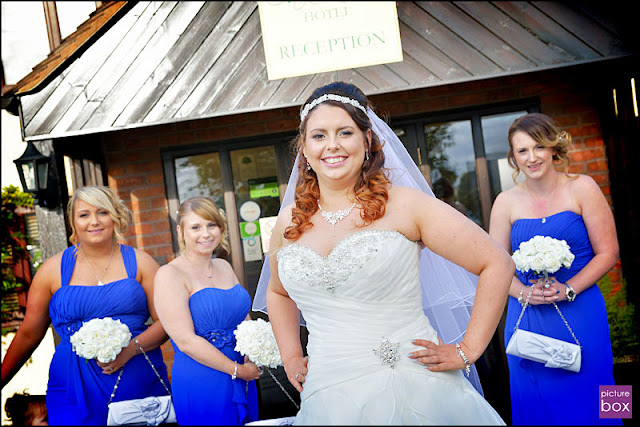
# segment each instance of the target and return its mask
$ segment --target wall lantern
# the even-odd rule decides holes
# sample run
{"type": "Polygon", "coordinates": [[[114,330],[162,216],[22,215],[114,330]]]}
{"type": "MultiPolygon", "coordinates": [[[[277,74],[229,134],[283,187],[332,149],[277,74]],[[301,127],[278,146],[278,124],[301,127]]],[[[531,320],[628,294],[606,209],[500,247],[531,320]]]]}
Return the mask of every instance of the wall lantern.
{"type": "Polygon", "coordinates": [[[18,170],[19,177],[23,188],[25,192],[34,193],[35,198],[39,205],[51,209],[55,208],[58,203],[57,191],[53,187],[50,176],[50,169],[51,160],[49,156],[45,156],[38,151],[33,142],[29,141],[26,150],[19,158],[14,161],[18,170]]]}

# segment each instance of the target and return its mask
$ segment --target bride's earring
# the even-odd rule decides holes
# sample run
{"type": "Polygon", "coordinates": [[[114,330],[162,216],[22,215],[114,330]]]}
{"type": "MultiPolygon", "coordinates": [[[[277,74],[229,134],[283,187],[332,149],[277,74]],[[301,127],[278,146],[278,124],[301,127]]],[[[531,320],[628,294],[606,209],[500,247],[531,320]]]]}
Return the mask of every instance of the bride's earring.
{"type": "Polygon", "coordinates": [[[368,161],[370,157],[368,148],[365,154],[365,160],[368,161]]]}
{"type": "Polygon", "coordinates": [[[311,167],[309,163],[306,155],[304,155],[307,167],[307,170],[310,171],[311,169],[311,167]]]}

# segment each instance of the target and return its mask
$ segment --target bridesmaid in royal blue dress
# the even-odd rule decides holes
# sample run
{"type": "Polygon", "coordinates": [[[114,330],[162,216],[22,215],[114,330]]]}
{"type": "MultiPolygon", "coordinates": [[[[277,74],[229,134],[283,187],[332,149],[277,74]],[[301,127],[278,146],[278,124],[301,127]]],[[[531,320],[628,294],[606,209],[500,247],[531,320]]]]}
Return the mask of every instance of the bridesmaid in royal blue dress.
{"type": "Polygon", "coordinates": [[[557,368],[546,368],[544,364],[508,355],[512,417],[513,425],[571,425],[622,424],[620,419],[599,418],[599,385],[614,385],[612,353],[606,309],[602,294],[595,283],[615,265],[618,259],[618,244],[613,216],[604,195],[593,179],[586,175],[568,175],[570,135],[557,129],[549,117],[536,113],[518,117],[509,130],[509,163],[519,172],[524,173],[526,181],[498,195],[492,209],[490,234],[512,252],[518,250],[520,244],[537,235],[547,236],[567,242],[575,258],[570,268],[562,268],[555,273],[548,288],[532,272],[524,273],[517,271],[511,285],[505,325],[505,344],[509,342],[531,285],[534,289],[519,328],[573,343],[574,339],[551,302],[555,302],[580,343],[582,355],[581,370],[577,373],[557,368]],[[556,166],[564,167],[564,172],[557,172],[556,166]]]}
{"type": "Polygon", "coordinates": [[[223,216],[213,201],[205,197],[195,197],[183,202],[178,211],[177,230],[183,254],[159,269],[155,279],[155,302],[160,320],[171,339],[175,352],[172,370],[172,394],[178,425],[241,425],[258,419],[258,406],[256,380],[261,373],[257,366],[234,350],[236,343],[233,332],[242,321],[250,319],[249,314],[251,299],[247,291],[239,284],[230,264],[221,258],[212,259],[212,254],[220,245],[227,251],[226,226],[223,216]]]}
{"type": "Polygon", "coordinates": [[[75,244],[47,260],[38,271],[30,288],[25,319],[8,350],[2,365],[2,384],[6,384],[28,358],[42,339],[51,321],[61,340],[57,346],[50,366],[47,393],[48,421],[50,425],[105,425],[107,421],[108,402],[118,376],[122,371],[122,377],[113,401],[142,398],[154,395],[167,395],[166,391],[142,354],[138,354],[133,340],[120,353],[116,359],[108,363],[82,359],[73,351],[69,339],[86,321],[96,318],[111,317],[125,323],[146,352],[167,385],[167,373],[159,346],[168,338],[158,321],[147,327],[145,323],[149,318],[156,319],[152,303],[153,278],[159,266],[148,254],[120,243],[132,214],[117,196],[107,187],[83,187],[75,192],[69,203],[68,213],[72,227],[71,242],[75,244]]]}

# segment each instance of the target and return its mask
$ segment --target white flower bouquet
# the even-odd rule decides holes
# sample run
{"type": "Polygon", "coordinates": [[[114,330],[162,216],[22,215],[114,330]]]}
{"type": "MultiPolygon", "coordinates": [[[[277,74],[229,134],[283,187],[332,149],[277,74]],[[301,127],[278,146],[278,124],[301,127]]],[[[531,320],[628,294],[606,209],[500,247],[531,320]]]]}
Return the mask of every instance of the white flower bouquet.
{"type": "MultiPolygon", "coordinates": [[[[522,299],[517,300],[522,304],[522,310],[514,328],[514,332],[507,345],[506,354],[542,363],[548,368],[560,368],[579,373],[581,364],[581,350],[580,343],[554,300],[549,301],[561,317],[576,343],[575,344],[523,329],[518,329],[533,290],[533,286],[529,291],[529,296],[523,304],[522,299]]],[[[533,271],[536,275],[544,277],[543,281],[545,289],[550,286],[548,276],[556,272],[562,267],[569,268],[572,264],[575,258],[565,240],[560,240],[545,236],[536,235],[526,242],[522,242],[512,256],[518,270],[523,273],[533,271]]]]}
{"type": "Polygon", "coordinates": [[[235,350],[244,355],[248,356],[251,361],[260,367],[264,366],[276,368],[282,364],[280,353],[274,336],[271,324],[260,318],[256,320],[246,320],[240,323],[234,333],[236,337],[236,343],[235,350]]]}
{"type": "Polygon", "coordinates": [[[298,405],[270,370],[268,368],[276,368],[282,365],[281,357],[273,331],[271,323],[259,318],[255,320],[246,320],[240,323],[234,333],[236,340],[235,350],[244,356],[248,356],[249,360],[260,368],[264,367],[274,381],[298,410],[298,405]]]}
{"type": "Polygon", "coordinates": [[[128,345],[132,335],[127,325],[118,320],[114,320],[108,316],[104,318],[97,318],[83,323],[82,327],[70,337],[73,351],[81,357],[87,359],[96,359],[104,364],[114,360],[124,347],[128,345]]]}
{"type": "Polygon", "coordinates": [[[519,249],[514,252],[512,256],[518,270],[524,273],[531,270],[537,275],[544,275],[545,277],[556,272],[562,267],[569,268],[572,264],[575,257],[571,252],[569,246],[565,240],[560,240],[545,236],[536,235],[529,240],[520,244],[519,249]]]}

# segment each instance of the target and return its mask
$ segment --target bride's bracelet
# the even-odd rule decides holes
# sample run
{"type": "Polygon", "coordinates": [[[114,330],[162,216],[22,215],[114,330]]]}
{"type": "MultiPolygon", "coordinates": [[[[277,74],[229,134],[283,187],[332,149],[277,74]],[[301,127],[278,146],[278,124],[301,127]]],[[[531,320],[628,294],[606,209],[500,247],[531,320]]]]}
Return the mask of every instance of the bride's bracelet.
{"type": "Polygon", "coordinates": [[[471,365],[460,345],[461,344],[457,343],[455,344],[457,351],[458,355],[463,359],[465,366],[465,372],[468,378],[470,374],[470,369],[471,365]]]}

